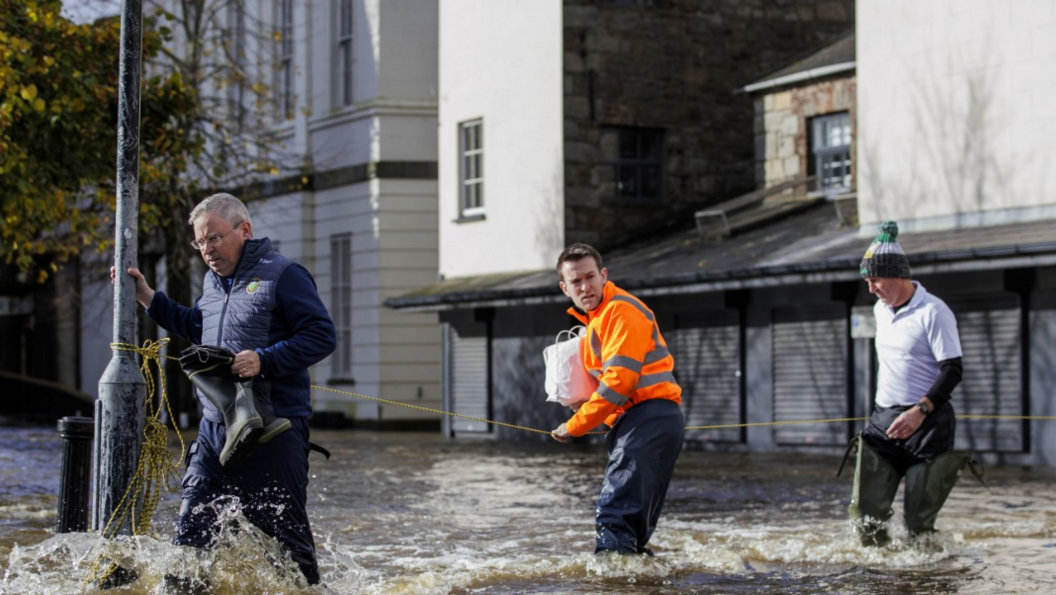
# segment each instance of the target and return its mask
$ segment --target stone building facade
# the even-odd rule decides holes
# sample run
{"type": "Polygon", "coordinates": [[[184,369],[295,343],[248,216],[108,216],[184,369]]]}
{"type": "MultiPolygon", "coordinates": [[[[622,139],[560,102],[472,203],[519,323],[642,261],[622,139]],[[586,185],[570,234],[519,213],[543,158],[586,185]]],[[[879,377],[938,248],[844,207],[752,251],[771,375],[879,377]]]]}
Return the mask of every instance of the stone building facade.
{"type": "MultiPolygon", "coordinates": [[[[848,113],[851,134],[850,154],[855,155],[855,78],[854,75],[795,87],[763,95],[755,100],[756,116],[754,126],[757,147],[756,182],[761,187],[768,187],[790,179],[813,175],[812,161],[811,122],[816,117],[840,113],[848,113]]],[[[853,188],[855,164],[853,158],[850,163],[850,173],[853,188]]]]}
{"type": "MultiPolygon", "coordinates": [[[[563,10],[565,241],[586,241],[605,248],[684,221],[695,210],[754,188],[753,139],[744,132],[753,128],[753,99],[735,92],[743,84],[787,64],[791,60],[844,34],[854,23],[854,2],[822,0],[687,2],[682,0],[638,1],[565,0],[563,10]]],[[[845,101],[846,89],[833,88],[834,100],[845,101]]],[[[802,110],[818,109],[804,101],[802,110]]]]}

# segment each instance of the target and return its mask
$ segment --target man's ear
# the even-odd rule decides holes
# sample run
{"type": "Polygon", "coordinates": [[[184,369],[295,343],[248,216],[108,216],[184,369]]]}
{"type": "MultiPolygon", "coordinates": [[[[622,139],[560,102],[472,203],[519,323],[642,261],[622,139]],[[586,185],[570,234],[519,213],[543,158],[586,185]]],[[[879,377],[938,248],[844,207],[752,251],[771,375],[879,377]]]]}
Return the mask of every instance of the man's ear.
{"type": "Polygon", "coordinates": [[[564,281],[559,281],[559,286],[565,295],[570,297],[564,281]]]}
{"type": "Polygon", "coordinates": [[[253,239],[252,228],[252,224],[249,220],[242,223],[244,226],[241,231],[244,240],[253,239]]]}

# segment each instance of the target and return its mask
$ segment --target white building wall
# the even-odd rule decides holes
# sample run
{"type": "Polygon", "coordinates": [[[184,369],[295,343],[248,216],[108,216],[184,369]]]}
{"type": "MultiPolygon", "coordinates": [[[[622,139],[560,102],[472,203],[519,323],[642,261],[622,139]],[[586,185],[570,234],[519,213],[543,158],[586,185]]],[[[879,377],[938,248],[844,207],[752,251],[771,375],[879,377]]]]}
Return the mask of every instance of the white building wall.
{"type": "MultiPolygon", "coordinates": [[[[385,398],[433,408],[441,408],[441,370],[440,327],[436,313],[413,313],[397,312],[383,306],[384,301],[434,282],[437,274],[437,185],[435,180],[380,180],[375,183],[383,199],[379,205],[376,235],[379,250],[377,263],[378,291],[370,304],[378,314],[377,333],[380,390],[378,394],[385,398]]],[[[435,416],[410,409],[385,407],[382,419],[414,419],[435,416]]]]}
{"type": "Polygon", "coordinates": [[[903,229],[945,228],[1056,217],[1056,100],[1056,0],[861,0],[857,6],[858,130],[859,216],[864,228],[874,231],[876,221],[897,219],[903,229]]]}
{"type": "MultiPolygon", "coordinates": [[[[374,179],[314,192],[314,233],[304,241],[316,256],[317,282],[325,303],[332,308],[330,239],[336,234],[352,234],[352,378],[356,382],[332,384],[334,389],[432,407],[440,406],[439,329],[435,314],[400,314],[383,307],[384,300],[435,281],[437,273],[437,192],[435,180],[374,179]]],[[[342,106],[337,89],[337,15],[319,7],[313,14],[326,20],[318,25],[313,44],[313,71],[317,77],[309,126],[313,165],[321,171],[380,162],[435,162],[437,158],[436,124],[437,104],[437,4],[435,0],[366,0],[353,3],[354,50],[353,105],[342,106]]],[[[416,419],[424,416],[415,410],[377,404],[338,393],[316,390],[313,395],[317,409],[336,411],[361,419],[416,419]]],[[[314,371],[317,384],[327,385],[335,374],[329,358],[314,371]]]]}
{"type": "Polygon", "coordinates": [[[373,0],[379,3],[380,18],[377,50],[380,56],[378,95],[382,99],[417,100],[427,100],[435,106],[437,90],[438,4],[438,0],[373,0]]]}
{"type": "Polygon", "coordinates": [[[440,4],[440,38],[439,169],[440,272],[445,278],[551,267],[564,242],[562,64],[562,0],[446,0],[440,4]],[[484,220],[459,222],[459,123],[482,118],[483,124],[484,220]]]}
{"type": "Polygon", "coordinates": [[[437,92],[437,0],[364,0],[353,4],[353,105],[342,106],[337,88],[341,77],[336,64],[338,29],[336,3],[317,8],[312,14],[318,23],[312,43],[314,60],[311,69],[318,82],[313,88],[311,116],[308,120],[314,165],[321,170],[376,161],[436,161],[436,143],[427,140],[436,136],[437,92]]]}
{"type": "MultiPolygon", "coordinates": [[[[437,276],[437,185],[434,179],[373,179],[313,191],[306,191],[248,201],[256,238],[267,237],[278,243],[280,252],[305,266],[313,275],[324,304],[332,309],[330,240],[336,234],[352,234],[352,377],[356,383],[332,385],[337,389],[433,407],[440,405],[440,330],[435,314],[401,314],[383,307],[383,300],[434,282],[437,276]]],[[[298,0],[294,5],[296,84],[299,107],[292,121],[274,121],[283,148],[296,151],[318,172],[382,162],[435,162],[437,158],[437,0],[356,0],[353,4],[353,106],[342,106],[337,89],[337,4],[331,0],[298,0]]],[[[106,280],[86,279],[86,294],[102,296],[85,312],[81,367],[85,389],[94,394],[98,378],[109,359],[109,353],[91,347],[86,339],[104,331],[108,337],[113,294],[106,280]]],[[[410,409],[387,407],[382,411],[368,401],[316,389],[312,396],[316,410],[340,411],[357,418],[414,419],[426,416],[410,409]]],[[[272,83],[270,35],[262,36],[258,32],[247,36],[250,52],[268,85],[272,83]]],[[[247,26],[270,32],[275,25],[275,2],[260,0],[247,3],[247,26]]],[[[314,385],[327,386],[335,375],[330,357],[310,369],[314,385]]]]}

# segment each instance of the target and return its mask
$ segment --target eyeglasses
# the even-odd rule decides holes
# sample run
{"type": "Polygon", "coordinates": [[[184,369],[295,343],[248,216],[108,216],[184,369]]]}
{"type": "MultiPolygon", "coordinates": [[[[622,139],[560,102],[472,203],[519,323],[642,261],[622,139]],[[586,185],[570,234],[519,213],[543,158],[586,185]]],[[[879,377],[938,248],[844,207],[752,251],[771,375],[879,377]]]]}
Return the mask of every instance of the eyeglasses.
{"type": "Polygon", "coordinates": [[[194,240],[190,241],[190,245],[196,250],[199,251],[204,250],[206,246],[212,247],[216,247],[220,245],[224,237],[229,234],[242,224],[240,223],[223,234],[217,234],[211,235],[202,240],[194,240]]]}

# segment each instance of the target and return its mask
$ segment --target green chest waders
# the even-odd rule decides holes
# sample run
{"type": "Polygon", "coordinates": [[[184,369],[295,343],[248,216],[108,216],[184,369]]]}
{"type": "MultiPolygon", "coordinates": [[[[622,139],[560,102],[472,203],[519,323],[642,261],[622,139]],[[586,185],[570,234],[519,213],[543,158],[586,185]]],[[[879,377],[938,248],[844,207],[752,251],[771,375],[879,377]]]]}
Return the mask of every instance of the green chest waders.
{"type": "Polygon", "coordinates": [[[937,516],[961,474],[972,460],[971,454],[963,451],[949,451],[923,463],[912,466],[906,471],[906,484],[904,498],[904,513],[906,525],[910,535],[933,532],[937,516]]]}
{"type": "Polygon", "coordinates": [[[288,419],[274,416],[270,401],[267,397],[254,391],[252,379],[242,380],[229,371],[235,355],[220,347],[198,345],[190,347],[183,352],[180,359],[181,367],[194,385],[219,411],[226,427],[226,438],[224,447],[218,457],[223,466],[243,460],[258,442],[264,443],[292,427],[288,419]]]}
{"type": "MultiPolygon", "coordinates": [[[[890,540],[884,524],[894,514],[891,508],[901,477],[897,469],[868,445],[860,434],[849,444],[848,455],[851,447],[857,446],[857,461],[849,515],[864,546],[883,545],[890,540]]],[[[912,466],[905,472],[906,482],[904,497],[904,518],[909,534],[914,536],[935,531],[936,518],[964,469],[969,468],[984,485],[982,468],[969,452],[949,451],[924,462],[912,466]]]]}
{"type": "Polygon", "coordinates": [[[902,476],[889,462],[874,451],[860,435],[851,444],[857,443],[857,459],[849,515],[854,524],[855,530],[864,546],[883,545],[890,541],[885,524],[893,515],[892,505],[902,476]]]}

